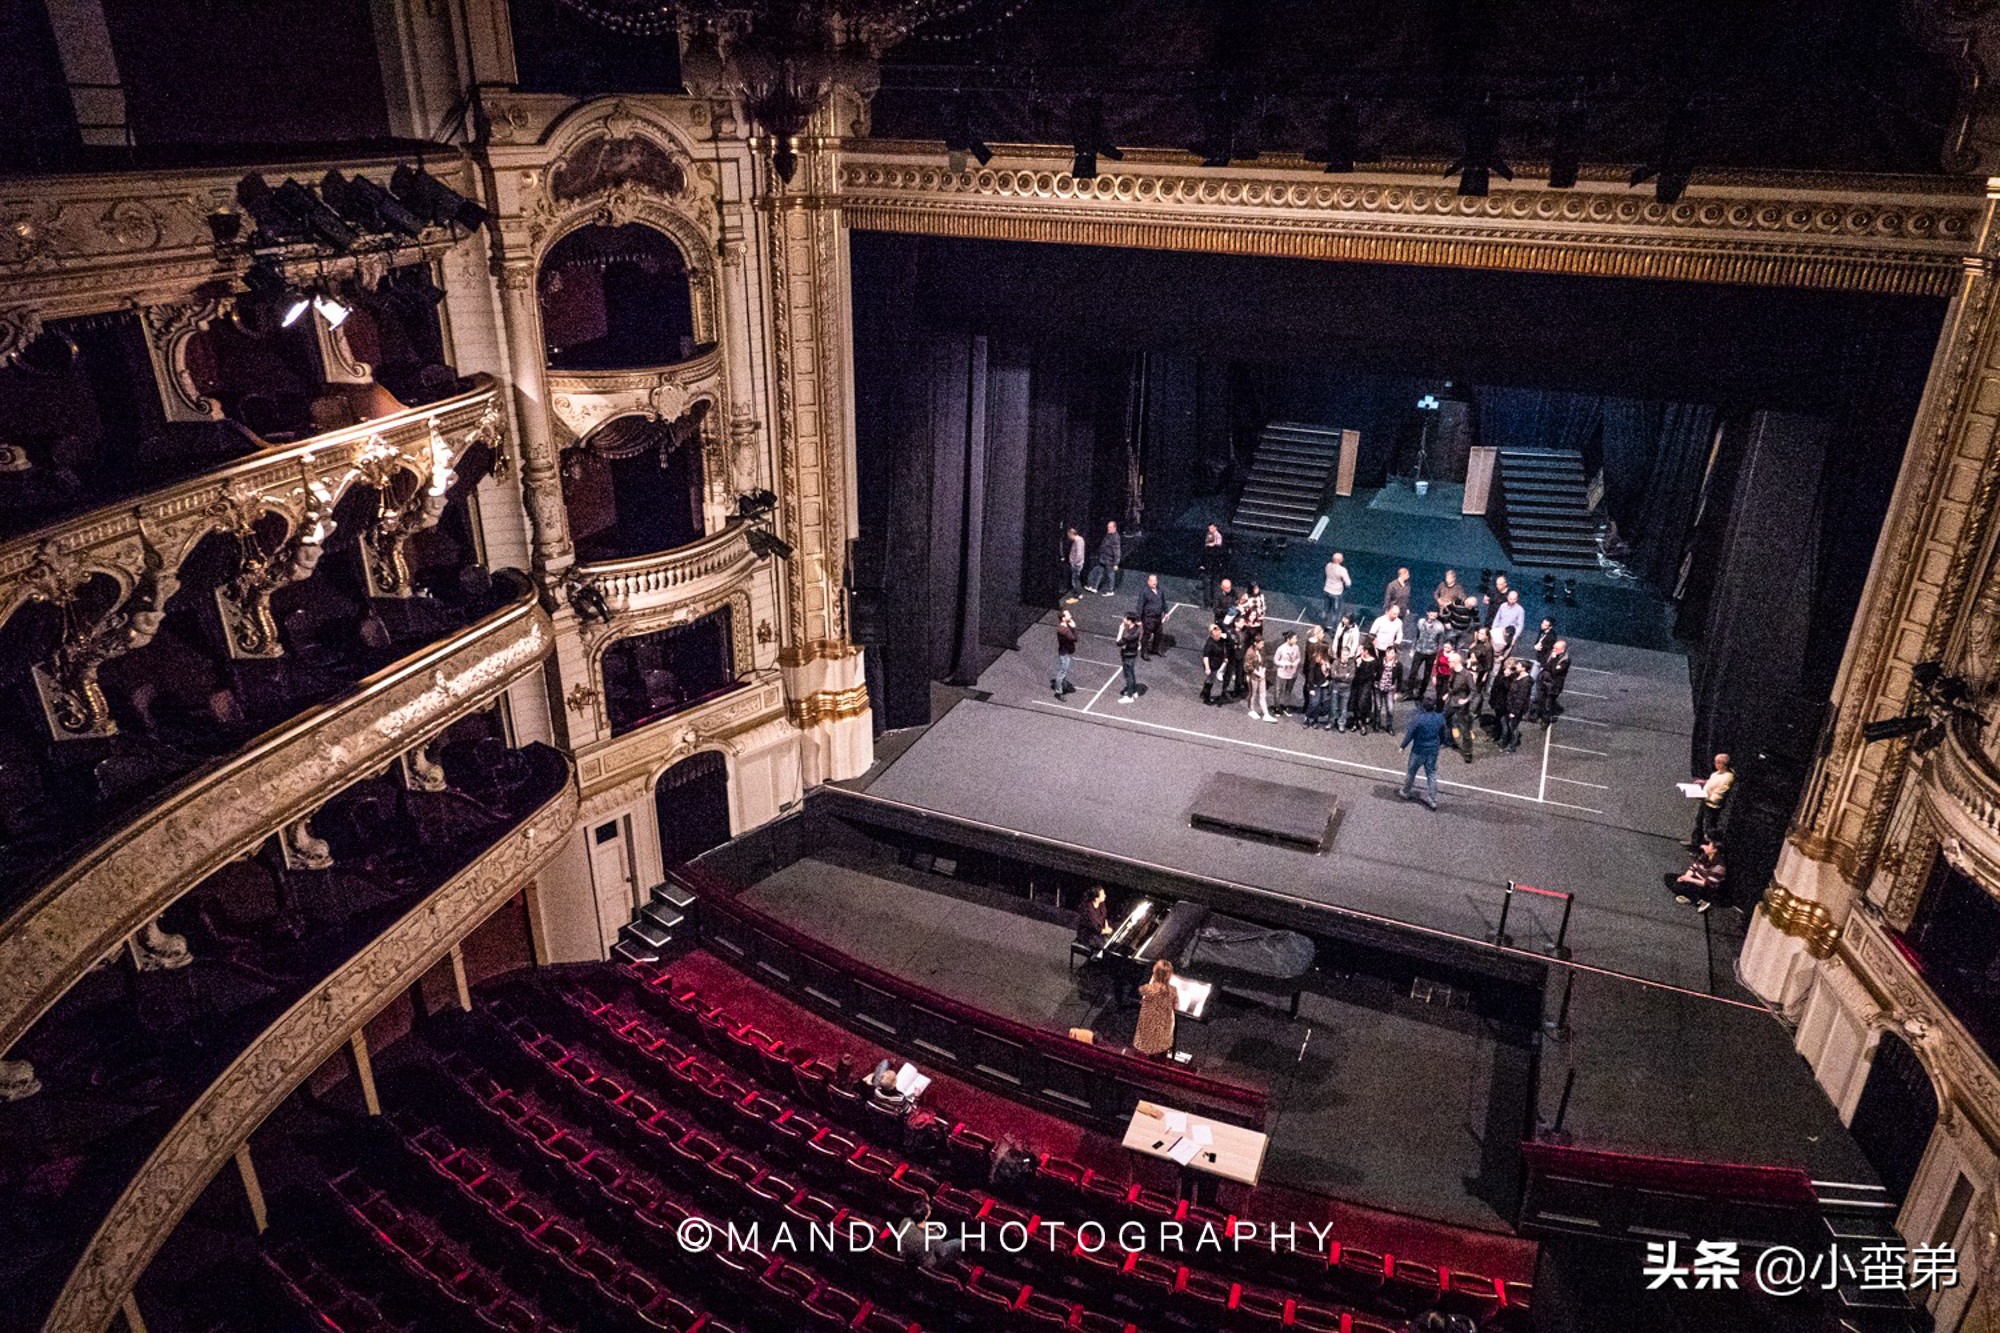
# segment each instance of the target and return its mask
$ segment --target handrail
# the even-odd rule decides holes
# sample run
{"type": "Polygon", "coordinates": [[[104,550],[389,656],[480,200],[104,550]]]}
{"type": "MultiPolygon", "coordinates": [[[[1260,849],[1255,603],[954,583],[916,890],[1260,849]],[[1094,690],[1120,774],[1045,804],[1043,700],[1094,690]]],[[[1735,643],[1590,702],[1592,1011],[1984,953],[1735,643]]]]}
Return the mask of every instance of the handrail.
{"type": "Polygon", "coordinates": [[[717,531],[694,542],[662,552],[591,563],[578,563],[576,576],[593,584],[615,610],[642,610],[652,602],[705,580],[731,579],[758,560],[747,543],[748,525],[734,518],[717,531]]]}
{"type": "Polygon", "coordinates": [[[79,973],[169,906],[189,886],[319,806],[339,790],[425,741],[487,702],[554,649],[554,627],[526,580],[511,603],[439,642],[364,679],[345,695],[288,721],[184,780],[130,824],[100,841],[0,922],[0,1052],[4,1052],[58,999],[79,973]]]}
{"type": "Polygon", "coordinates": [[[549,800],[371,941],[322,983],[313,987],[258,1036],[194,1102],[129,1180],[69,1277],[42,1327],[48,1333],[76,1333],[105,1329],[140,1275],[206,1185],[255,1128],[377,1012],[416,981],[558,853],[576,819],[580,803],[572,766],[565,758],[566,780],[549,800]]]}
{"type": "Polygon", "coordinates": [[[1173,1090],[1199,1098],[1205,1105],[1225,1108],[1261,1127],[1265,1124],[1269,1107],[1268,1093],[1262,1089],[1194,1072],[1118,1049],[1085,1043],[979,1008],[873,966],[803,932],[741,900],[740,889],[699,865],[684,865],[669,871],[668,876],[709,904],[827,966],[932,1011],[1042,1052],[1097,1069],[1138,1085],[1173,1090]]]}
{"type": "Polygon", "coordinates": [[[383,493],[360,547],[371,586],[379,595],[407,596],[411,585],[402,549],[410,536],[439,520],[458,460],[476,443],[498,444],[501,417],[496,383],[482,374],[470,389],[439,402],[399,411],[287,445],[273,446],[191,479],[52,523],[0,543],[0,625],[32,600],[59,606],[100,605],[83,594],[94,581],[107,578],[117,591],[89,622],[66,624],[64,640],[35,674],[57,739],[108,734],[116,729],[96,676],[102,663],[151,642],[179,585],[179,569],[200,541],[215,531],[235,534],[249,550],[223,591],[223,618],[235,656],[268,657],[282,653],[268,604],[275,590],[310,573],[333,528],[332,514],[342,495],[359,483],[383,493]]]}

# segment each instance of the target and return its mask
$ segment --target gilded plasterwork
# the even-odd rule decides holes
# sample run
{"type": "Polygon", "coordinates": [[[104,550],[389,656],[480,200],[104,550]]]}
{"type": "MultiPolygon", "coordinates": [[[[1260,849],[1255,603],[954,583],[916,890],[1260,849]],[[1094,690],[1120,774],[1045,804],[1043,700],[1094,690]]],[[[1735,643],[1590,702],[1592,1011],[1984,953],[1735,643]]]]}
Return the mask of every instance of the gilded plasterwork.
{"type": "Polygon", "coordinates": [[[47,1333],[104,1329],[144,1268],[208,1182],[263,1119],[376,1012],[411,985],[494,910],[518,891],[559,851],[577,818],[578,796],[573,780],[522,825],[445,883],[266,1029],[201,1096],[135,1174],[95,1235],[43,1326],[47,1333]]]}

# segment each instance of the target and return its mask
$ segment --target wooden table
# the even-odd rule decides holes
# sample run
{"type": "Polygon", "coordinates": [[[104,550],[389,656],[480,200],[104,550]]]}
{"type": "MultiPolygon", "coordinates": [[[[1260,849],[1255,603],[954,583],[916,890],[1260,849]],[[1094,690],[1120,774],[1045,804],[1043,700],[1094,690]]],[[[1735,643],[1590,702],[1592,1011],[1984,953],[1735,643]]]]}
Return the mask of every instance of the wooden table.
{"type": "Polygon", "coordinates": [[[1135,1152],[1174,1162],[1172,1150],[1177,1141],[1202,1126],[1208,1130],[1213,1142],[1200,1147],[1183,1167],[1250,1186],[1257,1185],[1269,1138],[1264,1133],[1140,1100],[1122,1139],[1123,1146],[1135,1152]],[[1185,1116],[1186,1130],[1169,1129],[1168,1115],[1185,1116]]]}

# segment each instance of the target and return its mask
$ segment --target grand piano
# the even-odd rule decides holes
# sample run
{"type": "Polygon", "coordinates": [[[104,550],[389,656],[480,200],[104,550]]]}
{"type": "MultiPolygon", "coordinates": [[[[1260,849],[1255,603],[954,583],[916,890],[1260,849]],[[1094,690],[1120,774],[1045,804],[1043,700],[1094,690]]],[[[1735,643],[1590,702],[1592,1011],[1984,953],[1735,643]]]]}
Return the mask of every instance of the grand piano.
{"type": "MultiPolygon", "coordinates": [[[[1315,961],[1316,947],[1305,935],[1235,919],[1190,901],[1169,902],[1143,895],[1130,905],[1118,924],[1093,953],[1091,961],[1108,970],[1122,996],[1128,996],[1150,976],[1152,965],[1161,958],[1171,961],[1177,974],[1226,992],[1258,1000],[1284,999],[1292,1016],[1297,1016],[1300,993],[1315,961]]],[[[1197,1019],[1203,1016],[1192,997],[1200,993],[1186,988],[1180,996],[1182,1011],[1197,1019]]]]}

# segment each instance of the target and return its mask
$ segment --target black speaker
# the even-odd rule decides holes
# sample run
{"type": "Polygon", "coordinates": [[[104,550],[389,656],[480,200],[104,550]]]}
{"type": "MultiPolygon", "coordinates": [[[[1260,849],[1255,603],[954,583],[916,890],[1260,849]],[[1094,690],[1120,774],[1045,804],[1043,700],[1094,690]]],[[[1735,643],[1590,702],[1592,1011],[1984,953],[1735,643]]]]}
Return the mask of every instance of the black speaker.
{"type": "Polygon", "coordinates": [[[881,591],[876,589],[856,589],[849,592],[848,625],[850,642],[865,646],[885,644],[887,635],[885,599],[881,591]]]}
{"type": "Polygon", "coordinates": [[[858,591],[880,591],[886,588],[886,558],[882,543],[875,534],[863,528],[861,535],[849,541],[844,576],[848,589],[858,591]]]}

